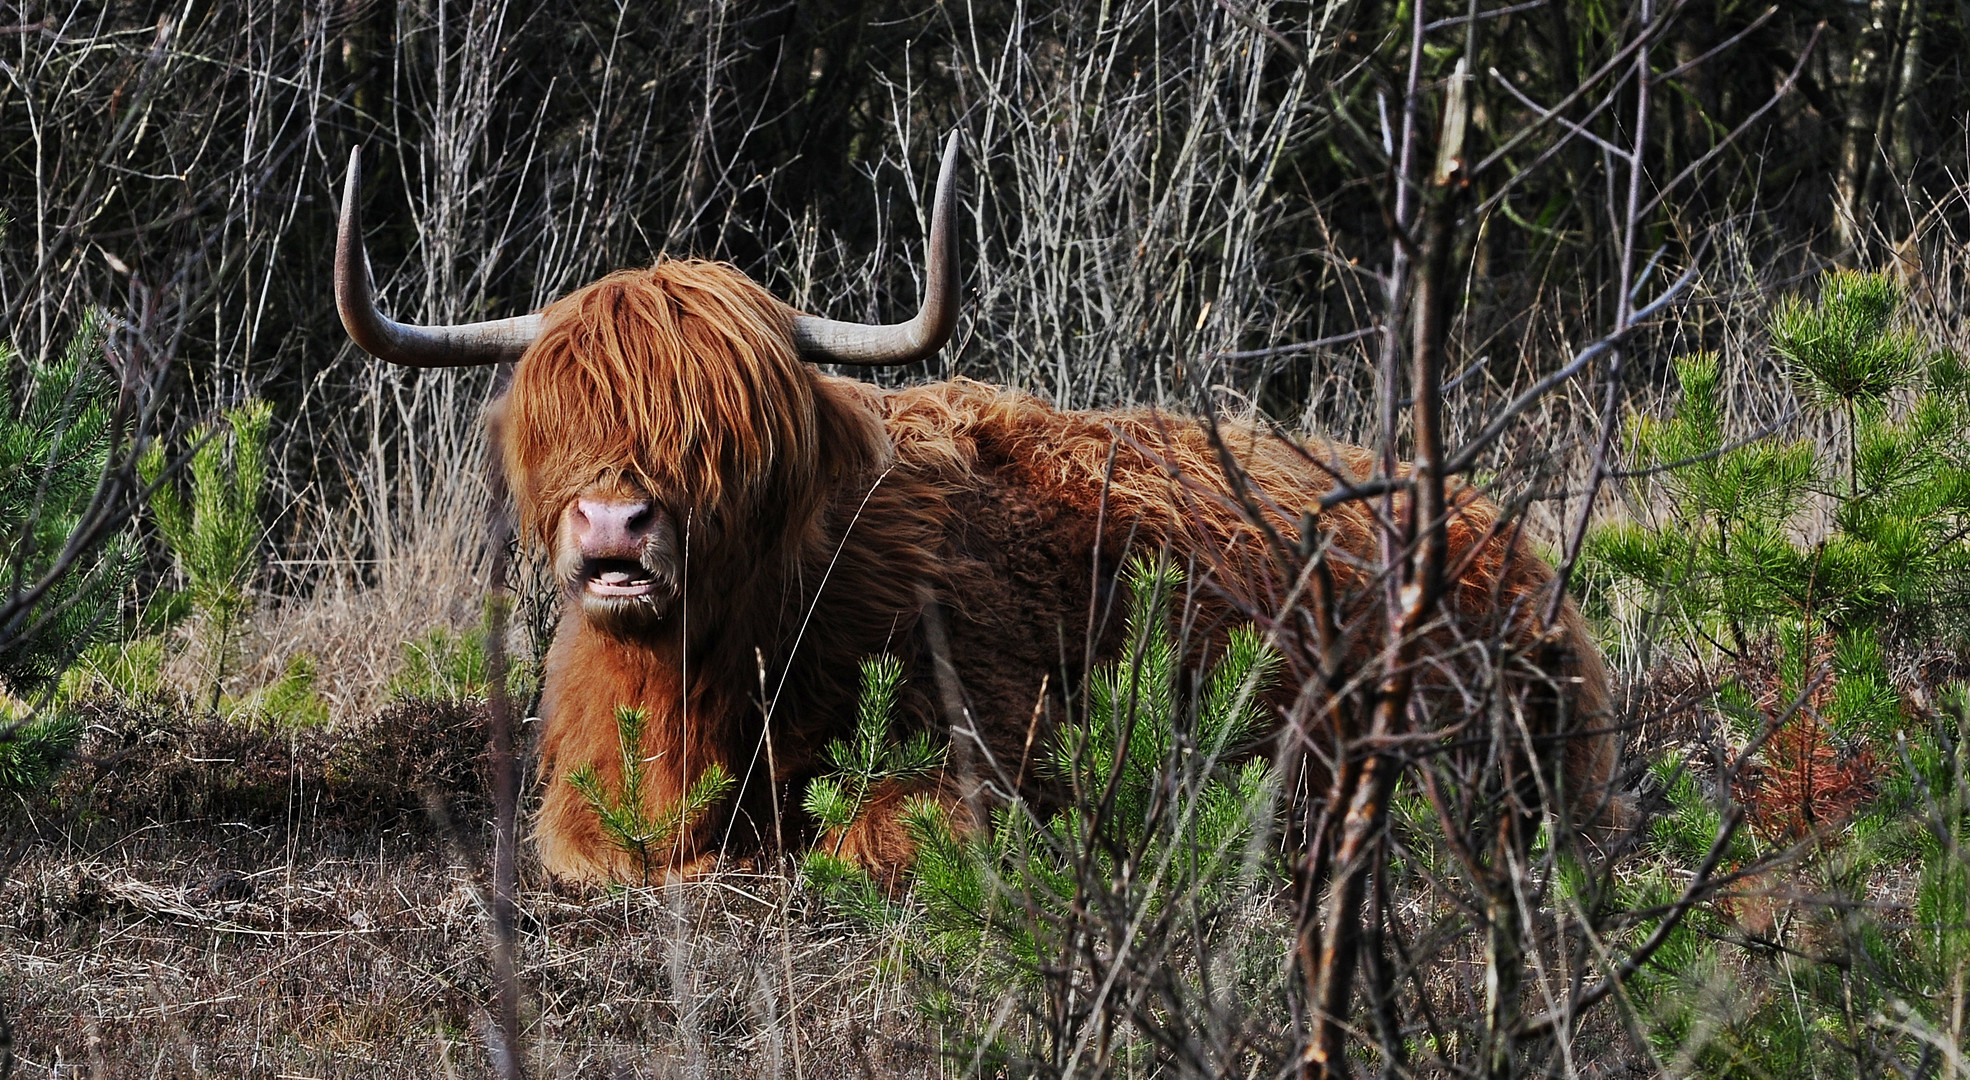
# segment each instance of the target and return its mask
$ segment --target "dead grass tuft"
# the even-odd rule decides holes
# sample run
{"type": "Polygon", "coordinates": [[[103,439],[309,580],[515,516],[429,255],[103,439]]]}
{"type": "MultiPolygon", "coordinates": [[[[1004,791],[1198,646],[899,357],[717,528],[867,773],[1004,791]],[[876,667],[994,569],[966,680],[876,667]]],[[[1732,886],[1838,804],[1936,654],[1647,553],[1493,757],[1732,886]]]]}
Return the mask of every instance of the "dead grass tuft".
{"type": "Polygon", "coordinates": [[[87,729],[75,763],[58,777],[49,810],[59,806],[66,830],[88,838],[107,837],[113,831],[180,825],[268,829],[303,820],[312,831],[365,833],[423,815],[425,791],[440,793],[458,816],[483,817],[489,804],[484,707],[473,703],[409,701],[397,703],[368,720],[330,730],[284,730],[217,719],[188,720],[169,712],[98,701],[83,706],[87,729]]]}

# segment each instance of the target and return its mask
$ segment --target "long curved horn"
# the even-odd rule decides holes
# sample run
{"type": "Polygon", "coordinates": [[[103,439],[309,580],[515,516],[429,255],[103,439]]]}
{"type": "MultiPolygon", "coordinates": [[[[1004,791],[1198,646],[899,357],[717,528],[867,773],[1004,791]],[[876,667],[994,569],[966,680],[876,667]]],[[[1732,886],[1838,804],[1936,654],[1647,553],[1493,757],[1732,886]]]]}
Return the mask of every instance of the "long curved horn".
{"type": "Polygon", "coordinates": [[[959,271],[955,250],[955,223],[951,205],[959,143],[956,131],[946,141],[931,217],[925,294],[918,314],[905,324],[873,325],[836,321],[809,315],[795,316],[793,334],[802,354],[811,361],[863,365],[897,365],[911,363],[932,356],[949,340],[956,327],[959,298],[959,271]]]}
{"type": "Polygon", "coordinates": [[[423,368],[473,366],[516,360],[541,333],[541,316],[533,315],[452,326],[420,326],[398,323],[383,315],[376,307],[370,286],[366,253],[362,245],[360,149],[352,149],[339,222],[334,276],[337,307],[345,329],[357,345],[372,355],[392,363],[423,368]]]}

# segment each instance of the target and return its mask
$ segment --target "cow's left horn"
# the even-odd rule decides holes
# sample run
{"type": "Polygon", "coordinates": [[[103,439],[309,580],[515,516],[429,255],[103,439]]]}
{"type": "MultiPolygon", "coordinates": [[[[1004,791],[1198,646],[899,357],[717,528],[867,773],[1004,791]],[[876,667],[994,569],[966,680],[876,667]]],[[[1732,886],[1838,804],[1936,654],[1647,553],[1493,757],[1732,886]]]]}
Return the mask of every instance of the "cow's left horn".
{"type": "Polygon", "coordinates": [[[873,325],[835,321],[805,314],[794,317],[793,335],[802,354],[812,361],[862,365],[895,365],[911,363],[932,356],[949,340],[956,327],[960,275],[955,252],[955,222],[951,205],[959,143],[954,131],[945,145],[930,223],[925,293],[918,315],[905,324],[873,325]]]}
{"type": "Polygon", "coordinates": [[[362,244],[360,147],[352,149],[339,223],[334,277],[337,307],[345,329],[358,346],[386,362],[425,368],[482,365],[517,359],[538,336],[542,327],[539,314],[452,326],[421,326],[397,323],[378,311],[370,286],[366,253],[362,244]]]}

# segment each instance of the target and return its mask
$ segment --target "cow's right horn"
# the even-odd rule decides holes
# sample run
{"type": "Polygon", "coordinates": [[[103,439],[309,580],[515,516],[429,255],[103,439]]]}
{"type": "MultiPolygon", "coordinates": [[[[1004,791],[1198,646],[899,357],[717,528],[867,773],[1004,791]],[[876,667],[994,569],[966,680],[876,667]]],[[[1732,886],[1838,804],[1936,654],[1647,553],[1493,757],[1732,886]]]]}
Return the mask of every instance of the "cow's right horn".
{"type": "Polygon", "coordinates": [[[385,361],[419,368],[473,366],[516,360],[539,335],[542,321],[539,314],[452,326],[419,326],[394,322],[377,309],[369,283],[367,255],[362,244],[360,147],[352,149],[339,222],[334,276],[337,307],[345,329],[359,347],[385,361]]]}
{"type": "Polygon", "coordinates": [[[911,363],[932,356],[949,340],[956,326],[960,286],[955,247],[955,223],[951,204],[959,143],[956,131],[947,139],[934,200],[928,240],[925,292],[919,313],[907,323],[874,325],[836,321],[809,315],[795,316],[793,330],[796,342],[803,355],[811,361],[863,365],[897,365],[911,363]]]}

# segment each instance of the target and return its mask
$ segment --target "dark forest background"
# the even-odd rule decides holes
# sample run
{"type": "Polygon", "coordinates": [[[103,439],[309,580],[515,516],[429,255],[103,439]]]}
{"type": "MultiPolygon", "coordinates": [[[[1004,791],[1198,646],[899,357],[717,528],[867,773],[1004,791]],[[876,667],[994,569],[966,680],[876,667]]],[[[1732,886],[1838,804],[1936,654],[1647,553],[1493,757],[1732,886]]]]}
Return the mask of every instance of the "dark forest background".
{"type": "MultiPolygon", "coordinates": [[[[349,346],[332,309],[329,274],[336,205],[350,148],[366,148],[370,254],[387,309],[408,320],[461,320],[523,312],[603,272],[670,254],[728,258],[796,304],[840,318],[897,318],[913,306],[927,175],[944,132],[963,134],[967,311],[957,346],[906,378],[960,374],[1021,385],[1067,404],[1251,402],[1275,418],[1372,440],[1370,342],[1390,256],[1390,152],[1412,27],[1409,5],[1383,2],[652,3],[194,2],[8,5],[0,19],[0,301],[8,334],[27,357],[58,349],[90,306],[113,315],[111,354],[165,370],[168,421],[184,426],[248,395],[274,401],[285,491],[416,499],[436,455],[466,456],[484,377],[389,372],[349,346]]],[[[1652,66],[1665,76],[1648,103],[1647,187],[1675,187],[1645,213],[1644,249],[1674,269],[1699,260],[1713,300],[1807,279],[1821,264],[1916,265],[1962,232],[1969,5],[1938,0],[1669,3],[1652,66]]],[[[1633,91],[1582,93],[1633,36],[1641,5],[1610,0],[1430,6],[1425,80],[1470,60],[1473,156],[1504,155],[1478,182],[1483,208],[1467,267],[1452,366],[1488,361],[1451,402],[1454,416],[1479,417],[1512,383],[1552,368],[1612,317],[1619,250],[1613,161],[1635,123],[1633,91]],[[1550,104],[1559,123],[1530,124],[1550,104]]],[[[1628,391],[1645,393],[1668,376],[1663,354],[1633,360],[1628,391]]],[[[1694,344],[1721,325],[1698,304],[1675,332],[1694,344]]]]}

